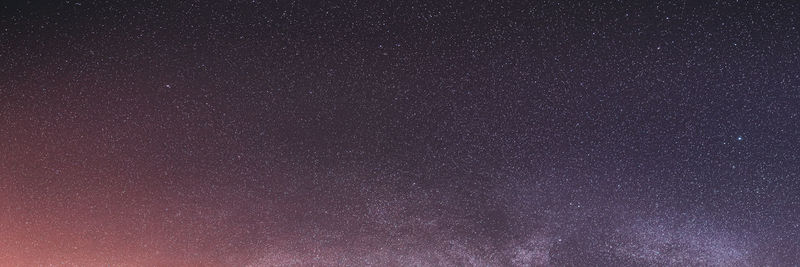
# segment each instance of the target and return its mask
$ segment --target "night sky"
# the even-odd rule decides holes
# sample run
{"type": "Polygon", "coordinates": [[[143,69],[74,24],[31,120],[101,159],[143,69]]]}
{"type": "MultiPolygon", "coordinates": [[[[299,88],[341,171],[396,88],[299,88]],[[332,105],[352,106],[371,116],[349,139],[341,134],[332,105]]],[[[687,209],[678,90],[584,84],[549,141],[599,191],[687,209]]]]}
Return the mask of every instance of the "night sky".
{"type": "Polygon", "coordinates": [[[69,1],[4,1],[0,6],[0,266],[121,266],[786,266],[800,263],[800,3],[787,1],[480,1],[469,3],[450,1],[69,1]]]}

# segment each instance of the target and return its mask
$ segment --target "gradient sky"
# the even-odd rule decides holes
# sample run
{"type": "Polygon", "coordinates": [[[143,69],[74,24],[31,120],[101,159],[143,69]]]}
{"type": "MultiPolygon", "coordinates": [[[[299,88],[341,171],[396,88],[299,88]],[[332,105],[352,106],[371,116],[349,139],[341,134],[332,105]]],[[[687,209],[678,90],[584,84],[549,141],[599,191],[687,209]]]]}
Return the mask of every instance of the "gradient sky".
{"type": "Polygon", "coordinates": [[[786,266],[800,262],[800,4],[784,1],[474,1],[72,1],[4,1],[0,6],[0,266],[489,266],[786,266]]]}

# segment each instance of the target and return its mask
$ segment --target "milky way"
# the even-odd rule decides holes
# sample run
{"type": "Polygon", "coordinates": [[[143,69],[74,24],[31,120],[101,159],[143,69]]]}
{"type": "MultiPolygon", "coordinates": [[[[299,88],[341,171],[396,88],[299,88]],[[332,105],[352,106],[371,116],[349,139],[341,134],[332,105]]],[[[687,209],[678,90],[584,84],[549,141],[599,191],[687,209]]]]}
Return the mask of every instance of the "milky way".
{"type": "Polygon", "coordinates": [[[384,1],[69,1],[0,3],[0,266],[713,266],[786,266],[800,263],[800,31],[800,5],[786,1],[542,1],[384,1]]]}

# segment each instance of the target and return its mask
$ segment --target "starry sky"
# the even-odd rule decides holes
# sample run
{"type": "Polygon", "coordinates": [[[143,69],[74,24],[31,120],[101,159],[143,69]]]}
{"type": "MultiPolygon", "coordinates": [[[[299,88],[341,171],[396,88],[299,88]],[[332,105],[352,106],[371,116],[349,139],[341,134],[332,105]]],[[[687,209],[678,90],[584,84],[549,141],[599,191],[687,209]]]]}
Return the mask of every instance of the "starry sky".
{"type": "Polygon", "coordinates": [[[232,1],[69,1],[2,1],[0,11],[0,265],[121,266],[781,266],[800,263],[800,4],[789,1],[232,1]]]}

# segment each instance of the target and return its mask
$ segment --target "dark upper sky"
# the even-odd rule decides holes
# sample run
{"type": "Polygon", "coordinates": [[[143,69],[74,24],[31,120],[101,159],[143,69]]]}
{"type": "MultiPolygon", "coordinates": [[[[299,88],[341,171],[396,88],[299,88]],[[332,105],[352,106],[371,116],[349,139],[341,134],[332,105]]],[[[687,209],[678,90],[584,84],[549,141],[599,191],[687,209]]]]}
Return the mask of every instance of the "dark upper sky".
{"type": "Polygon", "coordinates": [[[783,1],[605,1],[462,2],[450,1],[341,2],[319,1],[120,1],[70,1],[0,3],[0,262],[12,265],[157,265],[264,266],[282,265],[516,266],[788,265],[800,262],[800,18],[800,5],[783,1]]]}

